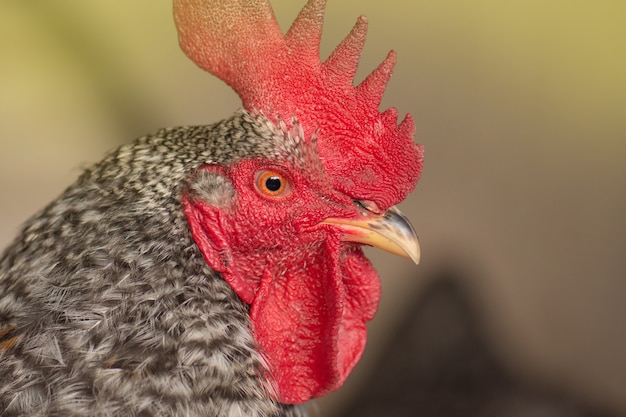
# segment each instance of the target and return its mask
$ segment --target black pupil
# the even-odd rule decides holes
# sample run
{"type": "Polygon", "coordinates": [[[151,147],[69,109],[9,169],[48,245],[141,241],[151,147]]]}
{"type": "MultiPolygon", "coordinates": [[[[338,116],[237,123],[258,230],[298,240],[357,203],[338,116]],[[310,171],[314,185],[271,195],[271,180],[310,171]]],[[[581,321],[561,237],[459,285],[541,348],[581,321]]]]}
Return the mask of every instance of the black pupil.
{"type": "Polygon", "coordinates": [[[267,179],[266,178],[265,184],[266,188],[270,191],[275,192],[281,189],[282,185],[282,182],[279,176],[273,176],[267,179]]]}

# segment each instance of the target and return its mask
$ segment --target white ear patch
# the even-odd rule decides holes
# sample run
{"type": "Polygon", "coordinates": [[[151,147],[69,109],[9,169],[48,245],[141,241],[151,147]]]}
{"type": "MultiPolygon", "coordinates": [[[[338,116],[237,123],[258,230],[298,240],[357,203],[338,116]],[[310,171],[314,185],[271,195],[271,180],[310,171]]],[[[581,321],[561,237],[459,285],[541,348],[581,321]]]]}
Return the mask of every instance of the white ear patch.
{"type": "Polygon", "coordinates": [[[201,169],[195,172],[188,182],[188,189],[190,194],[193,198],[201,200],[210,205],[222,208],[230,208],[235,198],[236,193],[231,181],[223,175],[209,169],[201,169]]]}

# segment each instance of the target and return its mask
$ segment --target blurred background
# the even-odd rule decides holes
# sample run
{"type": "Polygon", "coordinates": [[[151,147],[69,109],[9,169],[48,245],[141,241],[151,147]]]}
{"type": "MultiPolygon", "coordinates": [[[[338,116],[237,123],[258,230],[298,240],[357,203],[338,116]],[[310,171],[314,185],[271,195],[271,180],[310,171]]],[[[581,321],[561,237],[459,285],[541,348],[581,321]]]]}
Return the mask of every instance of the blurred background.
{"type": "MultiPolygon", "coordinates": [[[[413,114],[417,126],[416,141],[425,145],[426,162],[420,184],[400,208],[411,218],[424,246],[421,266],[377,251],[368,251],[383,278],[383,296],[363,361],[344,387],[313,406],[320,416],[626,416],[626,3],[612,0],[411,1],[399,0],[346,2],[330,0],[321,52],[324,58],[347,33],[360,13],[369,16],[370,30],[357,82],[376,66],[391,47],[398,52],[398,64],[382,105],[413,114]]],[[[225,84],[195,67],[179,50],[168,1],[0,0],[0,247],[5,247],[18,232],[20,224],[71,184],[84,168],[115,147],[164,126],[212,123],[231,114],[241,102],[225,84]]],[[[274,0],[274,7],[281,26],[286,30],[304,1],[274,0]]]]}

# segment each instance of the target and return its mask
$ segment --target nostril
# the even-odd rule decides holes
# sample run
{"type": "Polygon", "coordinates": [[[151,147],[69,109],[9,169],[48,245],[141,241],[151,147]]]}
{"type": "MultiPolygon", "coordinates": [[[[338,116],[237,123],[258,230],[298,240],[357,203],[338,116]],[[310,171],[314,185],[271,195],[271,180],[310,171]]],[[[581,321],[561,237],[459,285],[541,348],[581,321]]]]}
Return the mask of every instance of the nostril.
{"type": "Polygon", "coordinates": [[[359,200],[353,200],[354,204],[359,208],[363,210],[367,210],[366,206],[359,200]]]}
{"type": "Polygon", "coordinates": [[[375,202],[368,200],[354,200],[354,204],[361,209],[371,214],[375,214],[379,215],[383,212],[375,202]]]}

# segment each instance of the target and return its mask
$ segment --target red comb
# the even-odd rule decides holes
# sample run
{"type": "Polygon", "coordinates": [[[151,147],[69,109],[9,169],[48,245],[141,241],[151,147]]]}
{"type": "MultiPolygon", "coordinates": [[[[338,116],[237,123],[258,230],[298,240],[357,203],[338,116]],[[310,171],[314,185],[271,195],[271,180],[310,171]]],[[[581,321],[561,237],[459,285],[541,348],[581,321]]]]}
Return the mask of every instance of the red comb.
{"type": "Polygon", "coordinates": [[[319,55],[325,0],[309,0],[293,23],[287,34],[283,35],[274,16],[270,3],[266,0],[174,0],[174,14],[182,49],[196,64],[229,84],[238,94],[247,110],[263,114],[275,121],[279,118],[289,122],[295,115],[309,138],[317,132],[317,146],[325,168],[334,181],[335,188],[357,199],[374,201],[383,209],[402,200],[415,186],[422,167],[422,149],[413,143],[414,124],[409,114],[398,126],[396,109],[391,108],[381,114],[378,109],[386,86],[395,64],[395,52],[390,52],[386,59],[358,86],[353,86],[353,80],[366,36],[367,20],[361,16],[350,33],[325,62],[321,63],[319,55]]]}

